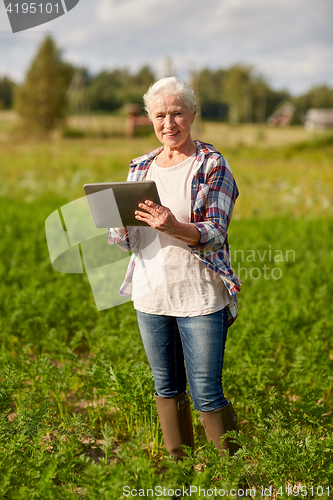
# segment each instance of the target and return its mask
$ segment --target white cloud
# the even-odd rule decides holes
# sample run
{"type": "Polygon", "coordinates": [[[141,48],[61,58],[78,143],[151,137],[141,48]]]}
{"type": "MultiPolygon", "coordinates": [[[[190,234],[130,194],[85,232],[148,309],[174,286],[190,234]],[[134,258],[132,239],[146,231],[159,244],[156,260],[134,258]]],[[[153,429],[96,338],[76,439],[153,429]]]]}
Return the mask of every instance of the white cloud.
{"type": "MultiPolygon", "coordinates": [[[[44,34],[40,32],[52,29],[57,42],[63,48],[66,58],[78,65],[84,65],[95,73],[105,68],[126,67],[135,70],[141,65],[147,63],[159,70],[166,55],[171,56],[179,75],[186,76],[190,63],[198,68],[208,66],[213,68],[226,67],[239,62],[254,65],[270,82],[274,87],[284,87],[296,92],[302,92],[315,83],[325,81],[333,86],[333,42],[331,20],[333,16],[333,2],[329,0],[233,0],[171,0],[164,2],[158,0],[80,0],[79,4],[67,14],[44,26],[35,29],[36,33],[29,32],[18,34],[0,34],[1,58],[2,70],[16,76],[25,70],[44,34]]],[[[0,29],[8,31],[9,27],[3,5],[0,1],[0,29]]]]}

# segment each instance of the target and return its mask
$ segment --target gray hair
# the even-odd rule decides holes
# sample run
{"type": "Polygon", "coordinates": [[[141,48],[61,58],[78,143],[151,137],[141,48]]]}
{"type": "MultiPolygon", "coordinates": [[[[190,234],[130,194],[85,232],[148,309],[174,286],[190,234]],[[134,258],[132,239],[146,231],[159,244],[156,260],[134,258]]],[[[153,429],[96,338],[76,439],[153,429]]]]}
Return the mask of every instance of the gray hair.
{"type": "Polygon", "coordinates": [[[194,91],[182,80],[180,78],[173,76],[160,79],[150,86],[147,92],[143,97],[146,112],[150,117],[150,107],[152,99],[158,95],[175,95],[181,97],[189,108],[191,112],[195,113],[196,105],[196,100],[194,91]]]}

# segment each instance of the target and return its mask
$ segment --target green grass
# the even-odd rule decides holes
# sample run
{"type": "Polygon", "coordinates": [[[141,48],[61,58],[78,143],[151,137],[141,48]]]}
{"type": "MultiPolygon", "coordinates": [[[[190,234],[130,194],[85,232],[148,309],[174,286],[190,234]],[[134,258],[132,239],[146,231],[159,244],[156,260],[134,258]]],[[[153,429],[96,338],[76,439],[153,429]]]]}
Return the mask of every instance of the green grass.
{"type": "Polygon", "coordinates": [[[278,498],[291,498],[303,484],[308,498],[328,498],[328,486],[332,497],[333,471],[332,405],[333,401],[333,327],[331,300],[333,291],[332,264],[332,141],[319,137],[303,143],[289,141],[279,146],[229,147],[225,152],[241,190],[230,229],[232,264],[242,280],[239,317],[228,333],[223,381],[227,397],[233,400],[239,419],[243,449],[236,457],[221,459],[214,447],[207,444],[197,414],[193,411],[196,451],[182,463],[169,460],[164,449],[153,396],[154,384],[144,351],[131,302],[103,311],[97,311],[86,274],[59,274],[51,267],[46,244],[44,225],[48,215],[62,205],[82,195],[82,184],[99,180],[123,180],[129,160],[156,146],[155,138],[56,140],[50,143],[6,142],[1,157],[2,193],[0,200],[1,239],[0,244],[0,382],[0,499],[30,498],[53,499],[104,499],[125,498],[123,488],[126,484],[132,489],[192,487],[192,498],[210,498],[195,491],[195,487],[231,490],[244,475],[259,487],[255,498],[261,498],[261,489],[274,485],[278,498]],[[292,204],[286,196],[296,185],[301,188],[292,204]],[[285,492],[286,485],[295,486],[294,494],[285,492]],[[311,207],[306,206],[305,196],[313,198],[311,207]],[[325,195],[331,204],[322,206],[325,195]]]}
{"type": "MultiPolygon", "coordinates": [[[[205,124],[202,139],[213,143],[224,155],[231,166],[241,193],[235,208],[234,219],[254,217],[267,218],[276,216],[309,217],[333,216],[333,153],[332,134],[310,134],[302,129],[276,130],[269,128],[264,129],[270,139],[263,147],[260,141],[249,140],[242,142],[242,138],[247,136],[255,138],[261,128],[255,126],[249,127],[226,128],[225,124],[216,124],[214,129],[211,124],[205,124]],[[303,142],[295,142],[296,138],[301,138],[303,142]]],[[[61,198],[71,201],[84,195],[83,184],[90,182],[119,181],[126,179],[129,163],[131,159],[155,148],[160,144],[154,136],[129,139],[118,137],[104,138],[88,137],[84,139],[60,139],[56,137],[50,142],[27,142],[15,140],[10,136],[6,136],[6,141],[1,142],[0,168],[2,181],[0,187],[0,195],[10,199],[19,199],[29,202],[44,198],[61,198]]]]}

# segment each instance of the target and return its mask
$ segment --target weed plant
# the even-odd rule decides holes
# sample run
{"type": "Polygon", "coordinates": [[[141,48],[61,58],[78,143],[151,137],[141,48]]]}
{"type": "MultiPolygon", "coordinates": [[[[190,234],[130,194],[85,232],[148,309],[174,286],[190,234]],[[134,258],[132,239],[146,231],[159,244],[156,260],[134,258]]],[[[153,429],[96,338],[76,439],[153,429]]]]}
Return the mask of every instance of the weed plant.
{"type": "MultiPolygon", "coordinates": [[[[327,212],[319,218],[320,204],[312,216],[296,217],[298,209],[284,209],[270,216],[248,215],[245,209],[235,213],[230,229],[232,265],[243,281],[239,317],[228,333],[223,379],[227,397],[233,401],[239,419],[240,435],[230,434],[242,443],[242,449],[233,457],[221,457],[211,443],[206,442],[197,414],[193,409],[196,449],[182,462],[173,462],[165,452],[153,397],[154,384],[141,341],[132,302],[98,313],[86,275],[57,274],[51,267],[46,245],[44,223],[50,213],[69,200],[52,190],[50,179],[31,199],[19,200],[18,191],[0,198],[0,220],[2,229],[0,271],[0,498],[5,500],[28,498],[51,499],[106,499],[125,498],[125,485],[132,490],[165,488],[166,498],[172,498],[172,489],[192,487],[191,499],[213,498],[208,492],[212,487],[229,492],[246,476],[255,498],[329,498],[333,491],[333,389],[332,246],[333,223],[327,212]],[[205,489],[206,495],[197,493],[194,487],[205,489]]],[[[294,166],[299,162],[306,169],[308,151],[314,151],[313,143],[306,147],[297,146],[288,150],[294,166]]],[[[247,179],[263,176],[263,162],[256,170],[239,176],[239,183],[245,192],[247,179]]],[[[319,182],[321,169],[329,176],[326,152],[322,150],[323,163],[316,166],[319,182]]],[[[240,173],[246,160],[230,149],[240,173]]],[[[59,159],[57,175],[66,177],[66,162],[59,159]]],[[[144,138],[134,144],[144,147],[150,139],[144,138]]],[[[321,146],[327,152],[332,147],[329,141],[321,146]]],[[[94,176],[99,167],[91,165],[94,176]]],[[[21,173],[19,159],[15,166],[21,173]]],[[[309,193],[315,195],[316,184],[309,193]]],[[[29,157],[32,164],[38,157],[29,157]]]]}

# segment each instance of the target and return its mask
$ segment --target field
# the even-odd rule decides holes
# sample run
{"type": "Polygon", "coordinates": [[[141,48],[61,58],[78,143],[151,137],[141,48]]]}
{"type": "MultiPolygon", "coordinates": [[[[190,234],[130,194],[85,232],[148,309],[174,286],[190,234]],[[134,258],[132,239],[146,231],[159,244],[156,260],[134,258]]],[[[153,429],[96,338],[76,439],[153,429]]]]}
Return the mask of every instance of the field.
{"type": "Polygon", "coordinates": [[[78,137],[62,137],[59,132],[48,142],[28,141],[11,134],[15,115],[3,112],[0,116],[0,217],[1,223],[0,352],[0,498],[4,500],[20,499],[63,500],[78,499],[91,500],[131,498],[135,495],[153,498],[236,498],[232,491],[245,475],[254,498],[333,498],[333,321],[331,304],[333,291],[333,135],[326,133],[309,133],[301,128],[273,129],[257,125],[233,127],[218,123],[203,123],[200,139],[213,143],[224,154],[231,166],[240,191],[230,228],[231,257],[234,269],[243,281],[239,317],[229,331],[223,377],[227,397],[233,401],[239,419],[241,450],[236,456],[221,458],[212,445],[206,442],[197,414],[193,409],[196,449],[189,458],[179,462],[170,461],[164,448],[154,401],[154,383],[144,352],[131,302],[98,313],[86,274],[61,274],[52,269],[45,239],[45,220],[55,209],[82,196],[84,182],[125,180],[130,159],[151,150],[158,145],[153,134],[129,139],[123,137],[124,123],[121,117],[73,117],[70,125],[78,137]]]}

